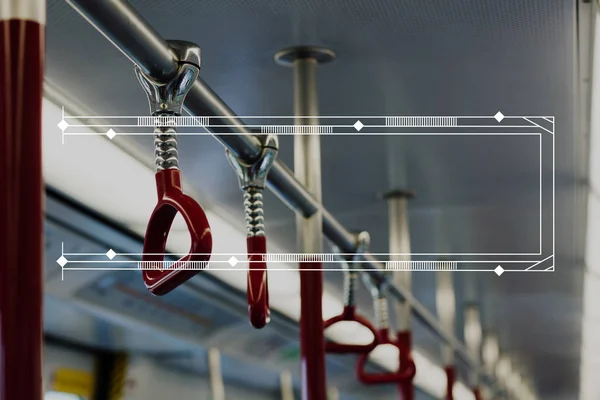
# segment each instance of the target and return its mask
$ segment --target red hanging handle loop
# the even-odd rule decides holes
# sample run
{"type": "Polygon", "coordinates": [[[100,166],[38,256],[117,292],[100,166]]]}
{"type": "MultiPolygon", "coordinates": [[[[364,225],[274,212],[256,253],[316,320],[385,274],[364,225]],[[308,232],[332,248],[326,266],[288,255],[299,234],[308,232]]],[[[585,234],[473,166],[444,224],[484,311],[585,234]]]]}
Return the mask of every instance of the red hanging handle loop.
{"type": "Polygon", "coordinates": [[[407,350],[396,340],[390,340],[388,327],[378,330],[378,345],[394,345],[400,352],[400,364],[398,370],[394,372],[374,373],[367,372],[365,367],[370,353],[365,353],[360,356],[356,365],[356,374],[359,381],[368,385],[401,383],[405,381],[412,381],[416,373],[416,366],[410,355],[404,357],[403,352],[407,350]]]}
{"type": "Polygon", "coordinates": [[[260,157],[251,163],[246,163],[227,150],[226,155],[238,178],[240,187],[244,194],[244,203],[247,237],[248,268],[247,281],[247,297],[249,321],[254,328],[261,329],[270,321],[270,312],[268,286],[267,264],[265,260],[267,245],[264,221],[263,198],[263,192],[266,186],[267,176],[276,159],[278,151],[278,140],[276,135],[255,135],[262,147],[260,157]]]}
{"type": "Polygon", "coordinates": [[[177,117],[181,115],[183,103],[187,94],[198,76],[201,62],[200,48],[193,43],[181,41],[169,41],[172,52],[178,59],[178,71],[168,82],[158,82],[135,66],[135,73],[147,97],[154,122],[155,146],[155,160],[158,171],[155,175],[158,197],[158,201],[149,220],[144,240],[142,262],[144,282],[149,291],[155,295],[164,295],[191,278],[207,266],[212,250],[212,233],[206,216],[200,205],[189,196],[185,195],[182,190],[181,174],[178,167],[178,157],[176,135],[177,117]],[[168,235],[175,217],[179,212],[186,223],[191,239],[191,245],[188,254],[169,266],[164,265],[164,256],[168,235]]]}
{"type": "Polygon", "coordinates": [[[259,329],[264,327],[270,321],[270,313],[268,284],[267,265],[264,260],[267,248],[266,236],[253,236],[247,238],[247,242],[248,260],[247,291],[248,313],[250,322],[253,327],[259,329]]]}
{"type": "Polygon", "coordinates": [[[158,195],[158,201],[150,218],[145,235],[142,260],[144,268],[150,265],[150,269],[143,269],[144,284],[153,295],[164,295],[194,276],[208,264],[212,250],[212,235],[208,220],[201,206],[193,199],[182,192],[181,175],[179,169],[166,169],[157,172],[155,176],[158,195]],[[178,212],[180,213],[187,225],[191,239],[191,246],[188,254],[177,261],[167,268],[163,265],[167,239],[173,221],[178,212]]]}
{"type": "MultiPolygon", "coordinates": [[[[343,256],[338,256],[344,270],[344,308],[341,314],[324,322],[324,330],[337,323],[345,321],[355,322],[367,328],[373,335],[373,340],[367,344],[343,344],[332,341],[327,341],[325,345],[326,352],[340,354],[361,354],[371,352],[377,345],[377,329],[365,318],[357,314],[355,302],[355,292],[358,276],[358,272],[351,267],[343,256]]],[[[367,251],[370,244],[370,236],[368,232],[363,231],[356,234],[356,247],[352,262],[357,262],[361,255],[367,251]]],[[[336,253],[341,253],[338,249],[336,253]]]]}
{"type": "Polygon", "coordinates": [[[338,354],[357,354],[368,353],[376,347],[378,343],[377,338],[378,334],[376,328],[365,318],[357,314],[355,305],[349,305],[344,307],[342,313],[325,321],[324,326],[324,330],[339,322],[345,321],[356,322],[370,330],[373,335],[373,339],[371,343],[367,344],[343,344],[332,341],[326,341],[325,348],[326,352],[338,354]]]}

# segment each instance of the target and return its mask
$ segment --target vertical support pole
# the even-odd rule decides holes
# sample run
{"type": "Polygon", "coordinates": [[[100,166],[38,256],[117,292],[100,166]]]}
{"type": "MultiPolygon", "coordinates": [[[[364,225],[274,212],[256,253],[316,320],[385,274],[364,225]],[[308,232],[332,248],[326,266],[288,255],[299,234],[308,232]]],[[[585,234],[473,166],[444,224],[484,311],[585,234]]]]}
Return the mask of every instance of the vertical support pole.
{"type": "MultiPolygon", "coordinates": [[[[316,75],[317,64],[334,60],[334,53],[326,49],[310,47],[296,47],[279,51],[274,58],[279,63],[294,68],[294,97],[295,125],[299,127],[294,138],[294,171],[299,182],[303,184],[319,203],[321,202],[321,171],[320,138],[318,134],[318,101],[316,75]]],[[[302,381],[302,400],[326,400],[325,350],[322,311],[323,279],[322,265],[317,261],[300,263],[301,308],[300,325],[300,337],[302,381]]],[[[322,230],[322,211],[320,210],[308,218],[297,214],[297,233],[300,252],[307,254],[322,254],[323,237],[322,230]]]]}
{"type": "Polygon", "coordinates": [[[42,351],[43,249],[43,195],[41,137],[45,19],[46,5],[44,0],[3,0],[0,9],[0,236],[0,400],[40,400],[42,396],[42,351]]]}
{"type": "Polygon", "coordinates": [[[340,400],[340,394],[338,389],[336,388],[338,387],[330,387],[327,392],[327,400],[340,400]]]}
{"type": "Polygon", "coordinates": [[[219,350],[216,348],[211,348],[208,352],[208,363],[210,380],[211,394],[211,400],[225,400],[225,393],[224,386],[221,369],[220,354],[219,350]]]}
{"type": "Polygon", "coordinates": [[[291,372],[289,370],[285,370],[280,373],[280,376],[281,400],[294,400],[294,395],[293,380],[291,372]]]}
{"type": "MultiPolygon", "coordinates": [[[[390,261],[401,261],[406,263],[406,270],[398,271],[394,273],[394,283],[410,291],[412,279],[410,268],[411,252],[410,237],[407,208],[408,199],[413,196],[411,192],[393,191],[384,196],[388,202],[389,230],[389,252],[396,255],[390,256],[390,261]]],[[[406,302],[394,302],[395,311],[398,318],[398,332],[408,332],[411,328],[411,312],[410,305],[406,302]]]]}
{"type": "MultiPolygon", "coordinates": [[[[465,343],[472,358],[479,363],[481,356],[482,332],[479,310],[477,306],[473,304],[469,304],[465,306],[464,317],[464,333],[465,343]]],[[[473,390],[476,400],[480,400],[481,395],[479,390],[480,378],[478,371],[471,371],[469,378],[470,384],[473,390]]]]}
{"type": "MultiPolygon", "coordinates": [[[[455,325],[455,297],[452,273],[451,271],[436,271],[436,307],[442,328],[449,334],[454,335],[455,325]]],[[[453,400],[453,389],[455,378],[455,367],[454,352],[451,346],[444,343],[442,346],[442,359],[444,363],[447,380],[446,396],[444,400],[453,400]]]]}
{"type": "MultiPolygon", "coordinates": [[[[388,202],[389,230],[389,250],[391,254],[390,261],[403,261],[406,268],[400,271],[395,271],[393,280],[395,284],[404,288],[410,293],[412,280],[411,271],[411,258],[410,235],[408,217],[408,199],[414,196],[412,192],[396,190],[386,194],[384,197],[388,202]]],[[[412,345],[411,328],[411,308],[409,302],[394,302],[395,313],[398,317],[397,330],[397,339],[401,350],[400,359],[401,367],[410,355],[412,345]]],[[[414,389],[412,380],[399,383],[400,400],[412,400],[414,397],[414,389]]]]}
{"type": "MultiPolygon", "coordinates": [[[[499,349],[499,345],[497,337],[494,334],[488,333],[483,337],[482,352],[482,358],[483,364],[487,374],[494,374],[496,370],[497,362],[498,364],[500,350],[499,349]]],[[[480,390],[476,390],[478,391],[474,391],[475,400],[482,400],[482,396],[485,399],[491,398],[492,396],[488,396],[480,390]]]]}
{"type": "MultiPolygon", "coordinates": [[[[456,307],[456,301],[452,271],[441,268],[436,273],[436,308],[441,327],[448,335],[455,336],[456,307]]],[[[456,378],[455,356],[453,348],[446,343],[441,344],[442,359],[446,376],[446,389],[445,400],[454,400],[454,395],[453,391],[456,378]]],[[[447,232],[444,229],[443,216],[440,211],[435,217],[434,228],[434,236],[436,248],[436,252],[444,254],[452,252],[449,246],[449,240],[447,232]]],[[[437,261],[445,262],[444,258],[437,261]]]]}

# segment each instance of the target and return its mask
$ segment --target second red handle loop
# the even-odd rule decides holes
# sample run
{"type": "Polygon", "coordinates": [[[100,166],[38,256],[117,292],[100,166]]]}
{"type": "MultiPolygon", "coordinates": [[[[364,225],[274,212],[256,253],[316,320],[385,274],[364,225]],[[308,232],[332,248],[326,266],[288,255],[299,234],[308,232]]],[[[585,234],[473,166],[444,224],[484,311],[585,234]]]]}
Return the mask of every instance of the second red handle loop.
{"type": "Polygon", "coordinates": [[[266,236],[253,236],[247,238],[248,263],[247,290],[248,312],[250,324],[257,329],[263,328],[270,321],[270,314],[268,284],[267,265],[265,261],[266,253],[266,236]]]}

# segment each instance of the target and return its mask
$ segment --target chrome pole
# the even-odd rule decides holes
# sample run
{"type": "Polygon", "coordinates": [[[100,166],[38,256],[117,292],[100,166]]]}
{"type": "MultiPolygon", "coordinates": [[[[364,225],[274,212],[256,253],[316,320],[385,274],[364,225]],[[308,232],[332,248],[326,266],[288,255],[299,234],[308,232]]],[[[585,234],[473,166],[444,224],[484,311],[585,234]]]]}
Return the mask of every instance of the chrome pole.
{"type": "Polygon", "coordinates": [[[291,373],[289,370],[285,370],[280,373],[280,376],[281,400],[294,400],[293,378],[291,373]]]}
{"type": "MultiPolygon", "coordinates": [[[[293,47],[278,52],[274,57],[279,64],[292,67],[294,72],[294,105],[296,132],[294,139],[294,170],[297,180],[302,183],[317,202],[321,204],[321,164],[320,135],[313,133],[318,133],[318,101],[316,71],[318,64],[332,61],[335,56],[333,52],[327,49],[311,47],[293,47]]],[[[302,399],[307,400],[326,400],[325,342],[322,312],[323,278],[322,264],[318,258],[310,257],[305,261],[300,263],[301,310],[300,323],[300,341],[302,365],[302,399]]],[[[298,246],[301,253],[308,254],[321,254],[323,245],[323,215],[320,207],[316,212],[309,216],[298,214],[296,218],[298,246]]]]}
{"type": "Polygon", "coordinates": [[[211,395],[211,400],[225,400],[225,393],[223,380],[221,368],[221,359],[219,350],[216,348],[211,348],[208,352],[208,363],[210,379],[211,395]]]}
{"type": "MultiPolygon", "coordinates": [[[[402,262],[400,270],[394,272],[393,279],[394,284],[410,294],[411,291],[411,284],[412,280],[411,269],[411,255],[410,236],[407,207],[408,199],[412,197],[411,192],[394,191],[384,195],[388,202],[389,236],[389,243],[390,261],[402,262]]],[[[411,304],[407,301],[394,302],[394,307],[398,321],[398,332],[408,332],[411,328],[411,304]]]]}

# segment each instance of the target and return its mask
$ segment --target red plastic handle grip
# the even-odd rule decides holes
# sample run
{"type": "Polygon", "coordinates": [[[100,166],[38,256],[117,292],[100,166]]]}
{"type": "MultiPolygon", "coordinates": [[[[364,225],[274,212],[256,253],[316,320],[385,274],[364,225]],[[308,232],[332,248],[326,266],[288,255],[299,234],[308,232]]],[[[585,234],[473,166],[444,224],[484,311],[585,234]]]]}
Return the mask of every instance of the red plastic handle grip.
{"type": "Polygon", "coordinates": [[[259,329],[264,327],[270,321],[270,313],[268,287],[267,265],[264,259],[266,252],[266,236],[254,236],[247,238],[247,248],[249,263],[248,267],[247,286],[247,296],[249,321],[253,327],[259,329]]]}
{"type": "Polygon", "coordinates": [[[146,232],[144,242],[142,261],[147,262],[157,262],[158,268],[143,270],[143,277],[145,285],[152,294],[160,296],[166,294],[198,273],[200,269],[195,263],[205,263],[209,261],[212,250],[212,235],[208,220],[201,206],[193,199],[182,192],[181,175],[179,169],[165,169],[155,174],[158,196],[158,202],[150,218],[146,232]],[[191,246],[188,254],[177,261],[167,269],[162,269],[168,234],[174,219],[179,211],[187,225],[191,238],[191,246]]]}
{"type": "Polygon", "coordinates": [[[398,386],[399,398],[401,400],[414,400],[415,390],[414,392],[414,387],[411,379],[406,381],[401,381],[398,386]]]}
{"type": "Polygon", "coordinates": [[[483,400],[480,389],[478,387],[474,387],[476,388],[473,388],[473,392],[475,400],[483,400]]]}
{"type": "Polygon", "coordinates": [[[412,380],[416,374],[416,366],[412,357],[411,350],[412,352],[412,336],[410,331],[405,332],[399,332],[396,339],[400,353],[400,369],[405,373],[407,378],[403,380],[412,383],[412,380]]]}
{"type": "Polygon", "coordinates": [[[454,384],[456,377],[456,371],[454,367],[452,366],[446,366],[445,370],[447,381],[446,395],[445,400],[453,400],[453,390],[454,384]]]}
{"type": "Polygon", "coordinates": [[[332,341],[327,341],[325,344],[325,348],[326,352],[338,354],[358,354],[367,353],[373,350],[378,345],[377,336],[377,330],[367,319],[361,316],[356,313],[356,307],[352,305],[353,306],[345,306],[343,312],[339,315],[331,318],[324,322],[324,330],[339,322],[346,321],[356,322],[370,330],[373,334],[373,339],[371,343],[362,345],[350,344],[343,344],[332,341]]]}
{"type": "Polygon", "coordinates": [[[396,339],[400,353],[400,371],[406,378],[401,381],[398,388],[402,400],[414,400],[414,392],[413,379],[416,374],[416,367],[412,358],[411,352],[412,344],[412,338],[410,330],[405,332],[399,332],[396,339]]]}
{"type": "Polygon", "coordinates": [[[400,352],[400,366],[398,370],[394,372],[378,373],[370,373],[366,372],[365,367],[369,353],[365,353],[360,356],[356,365],[356,374],[359,381],[365,384],[371,385],[376,384],[380,384],[399,383],[405,381],[412,380],[416,373],[416,368],[414,362],[410,356],[410,354],[403,354],[407,349],[400,341],[396,340],[397,341],[390,340],[388,329],[380,329],[378,332],[378,345],[382,345],[389,344],[397,347],[400,352]]]}

